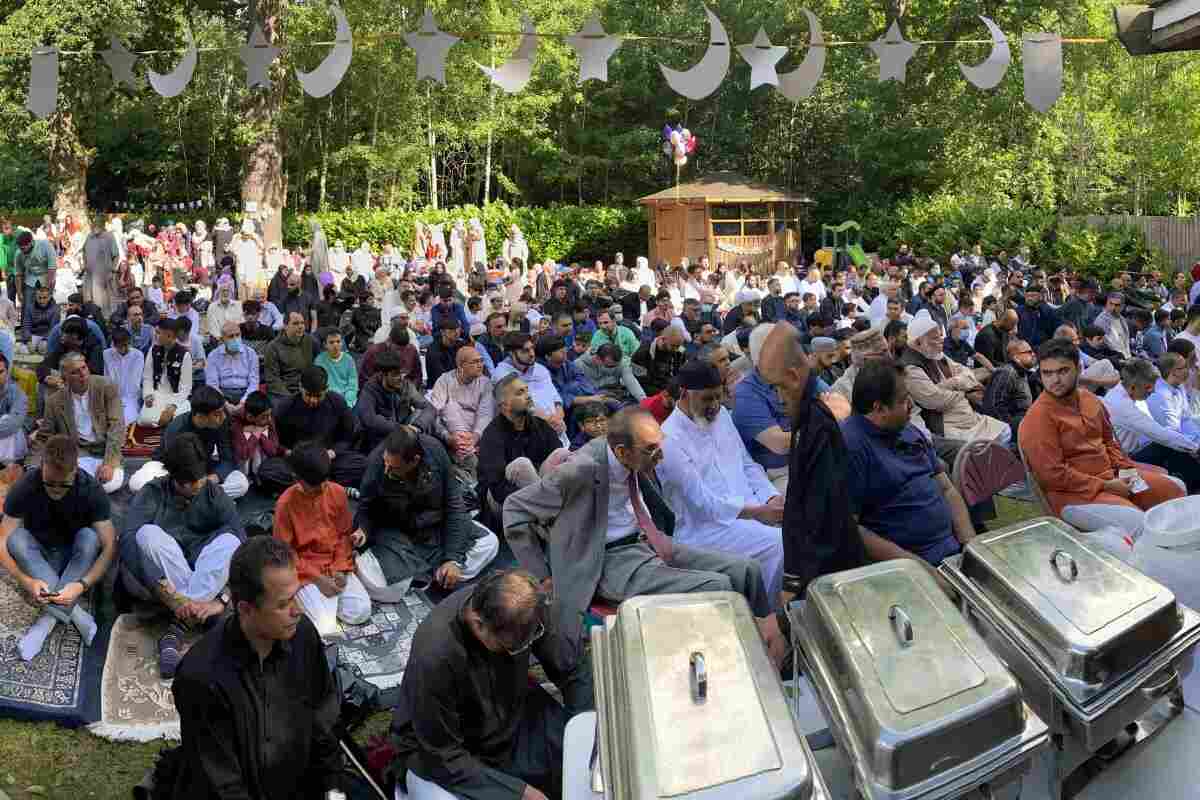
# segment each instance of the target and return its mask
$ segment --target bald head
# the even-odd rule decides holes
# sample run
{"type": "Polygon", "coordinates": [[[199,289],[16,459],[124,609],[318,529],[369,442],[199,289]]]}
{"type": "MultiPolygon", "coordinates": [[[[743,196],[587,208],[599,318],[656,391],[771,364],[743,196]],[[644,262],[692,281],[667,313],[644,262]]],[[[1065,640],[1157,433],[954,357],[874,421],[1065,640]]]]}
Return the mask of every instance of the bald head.
{"type": "Polygon", "coordinates": [[[225,340],[238,337],[240,334],[240,328],[237,322],[227,321],[222,325],[221,332],[221,338],[225,340]]]}
{"type": "Polygon", "coordinates": [[[803,348],[799,331],[788,322],[778,322],[773,328],[762,346],[756,368],[763,379],[774,387],[790,413],[794,415],[805,395],[811,371],[810,361],[803,348]]]}
{"type": "Polygon", "coordinates": [[[671,347],[676,348],[680,346],[684,343],[684,338],[683,333],[677,325],[670,325],[662,332],[662,338],[665,344],[671,347]]]}
{"type": "Polygon", "coordinates": [[[1018,327],[1019,321],[1019,317],[1017,311],[1010,308],[1001,316],[1001,327],[1007,331],[1013,331],[1018,327]]]}

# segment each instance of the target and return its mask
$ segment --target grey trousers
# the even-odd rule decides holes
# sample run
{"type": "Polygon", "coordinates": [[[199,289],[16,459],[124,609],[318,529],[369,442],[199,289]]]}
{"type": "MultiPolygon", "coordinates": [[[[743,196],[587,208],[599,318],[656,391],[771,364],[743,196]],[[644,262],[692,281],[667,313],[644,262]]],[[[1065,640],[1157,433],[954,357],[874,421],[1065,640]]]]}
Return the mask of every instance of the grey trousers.
{"type": "Polygon", "coordinates": [[[675,542],[672,564],[664,563],[646,543],[635,543],[606,551],[598,593],[607,600],[619,602],[631,597],[644,595],[714,591],[734,591],[744,596],[755,616],[762,617],[771,612],[772,604],[767,595],[759,562],[727,553],[684,546],[675,542]]]}

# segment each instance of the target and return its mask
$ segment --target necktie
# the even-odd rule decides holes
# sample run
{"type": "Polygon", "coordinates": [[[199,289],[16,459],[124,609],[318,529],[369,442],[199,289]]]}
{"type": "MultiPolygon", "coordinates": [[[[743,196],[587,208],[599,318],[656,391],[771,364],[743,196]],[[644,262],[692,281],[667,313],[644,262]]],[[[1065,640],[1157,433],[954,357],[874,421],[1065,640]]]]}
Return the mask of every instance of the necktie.
{"type": "Polygon", "coordinates": [[[670,563],[673,553],[673,543],[671,539],[658,529],[648,512],[642,500],[637,483],[637,475],[630,471],[627,482],[631,501],[638,527],[658,556],[666,563],[670,563]]]}

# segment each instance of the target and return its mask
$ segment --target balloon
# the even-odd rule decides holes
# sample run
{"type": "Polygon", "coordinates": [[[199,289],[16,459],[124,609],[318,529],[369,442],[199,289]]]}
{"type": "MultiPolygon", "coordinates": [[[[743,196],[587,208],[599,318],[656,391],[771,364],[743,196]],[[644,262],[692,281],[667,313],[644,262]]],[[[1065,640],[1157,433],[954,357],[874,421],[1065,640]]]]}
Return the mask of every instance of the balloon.
{"type": "Polygon", "coordinates": [[[669,124],[664,126],[662,133],[664,140],[670,140],[671,130],[672,130],[669,124]]]}
{"type": "Polygon", "coordinates": [[[698,142],[697,137],[693,136],[688,140],[686,149],[688,154],[691,154],[695,152],[698,142]]]}
{"type": "Polygon", "coordinates": [[[685,141],[691,138],[691,134],[688,129],[684,128],[681,132],[681,136],[685,141]]]}
{"type": "Polygon", "coordinates": [[[676,155],[674,162],[677,167],[680,167],[687,164],[687,159],[686,155],[680,156],[681,155],[676,155]]]}
{"type": "Polygon", "coordinates": [[[670,142],[663,142],[663,150],[664,154],[668,157],[672,157],[672,147],[670,142]]]}
{"type": "Polygon", "coordinates": [[[681,139],[681,134],[677,131],[672,131],[670,135],[670,140],[671,144],[677,146],[681,139]]]}

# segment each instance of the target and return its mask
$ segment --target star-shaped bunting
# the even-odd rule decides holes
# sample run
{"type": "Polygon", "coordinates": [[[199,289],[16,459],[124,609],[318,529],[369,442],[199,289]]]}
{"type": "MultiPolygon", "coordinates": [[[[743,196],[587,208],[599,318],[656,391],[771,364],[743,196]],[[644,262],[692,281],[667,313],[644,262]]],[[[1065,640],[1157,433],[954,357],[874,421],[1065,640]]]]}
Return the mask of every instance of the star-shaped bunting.
{"type": "Polygon", "coordinates": [[[247,84],[248,88],[262,87],[268,89],[273,85],[268,75],[270,64],[277,59],[281,49],[268,45],[261,26],[256,24],[252,32],[249,42],[239,48],[240,55],[247,72],[247,84]]]}
{"type": "Polygon", "coordinates": [[[909,60],[913,57],[919,46],[903,39],[897,20],[893,22],[884,36],[868,45],[878,58],[880,71],[879,81],[895,80],[904,83],[906,76],[906,67],[909,60]]]}
{"type": "Polygon", "coordinates": [[[593,16],[578,34],[565,37],[565,41],[575,50],[580,61],[580,82],[592,79],[607,82],[607,73],[608,61],[622,43],[621,37],[607,35],[600,22],[598,16],[593,16]]]}
{"type": "Polygon", "coordinates": [[[101,56],[109,68],[115,83],[120,84],[125,84],[132,89],[136,89],[136,79],[133,72],[133,68],[137,60],[137,56],[130,52],[114,33],[109,33],[110,49],[101,52],[101,56]]]}
{"type": "Polygon", "coordinates": [[[428,78],[445,85],[445,63],[449,50],[459,41],[459,37],[440,31],[431,11],[427,8],[423,17],[420,31],[404,34],[405,42],[417,53],[417,79],[428,78]]]}
{"type": "Polygon", "coordinates": [[[738,46],[737,50],[741,56],[751,68],[750,89],[766,84],[773,86],[779,86],[779,80],[775,65],[787,55],[788,48],[781,46],[773,46],[761,26],[752,43],[738,46]]]}

